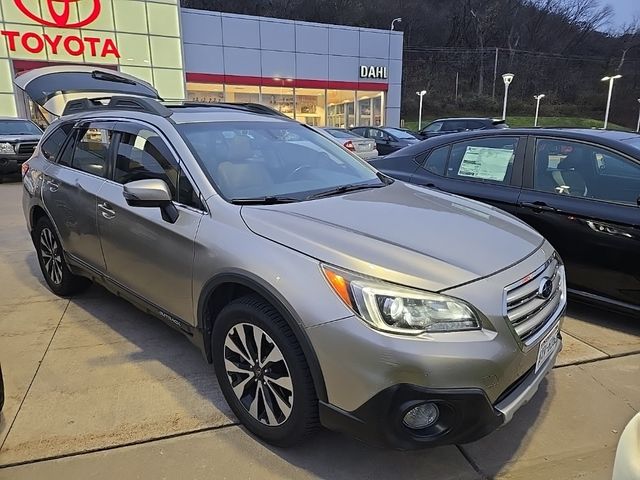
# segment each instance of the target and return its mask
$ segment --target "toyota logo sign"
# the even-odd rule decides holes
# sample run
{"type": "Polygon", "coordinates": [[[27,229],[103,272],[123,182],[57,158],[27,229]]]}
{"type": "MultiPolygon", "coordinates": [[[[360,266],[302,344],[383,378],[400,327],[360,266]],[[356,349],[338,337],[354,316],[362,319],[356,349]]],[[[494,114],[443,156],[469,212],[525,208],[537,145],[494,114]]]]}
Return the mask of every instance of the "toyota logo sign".
{"type": "Polygon", "coordinates": [[[93,2],[89,15],[77,21],[70,22],[71,7],[79,0],[45,0],[46,9],[48,10],[48,16],[43,12],[41,17],[38,13],[33,12],[25,5],[23,0],[14,0],[15,4],[22,13],[39,24],[46,26],[65,28],[79,28],[87,25],[96,20],[100,13],[101,9],[100,0],[87,0],[93,2]]]}

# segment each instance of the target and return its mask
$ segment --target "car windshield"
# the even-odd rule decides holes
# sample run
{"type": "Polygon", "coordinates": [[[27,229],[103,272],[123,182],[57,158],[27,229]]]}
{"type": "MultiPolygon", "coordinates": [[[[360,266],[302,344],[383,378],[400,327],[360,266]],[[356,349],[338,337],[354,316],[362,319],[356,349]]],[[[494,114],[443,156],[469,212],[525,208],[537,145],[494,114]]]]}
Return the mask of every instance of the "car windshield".
{"type": "Polygon", "coordinates": [[[222,195],[229,201],[247,199],[286,197],[288,201],[305,200],[310,196],[332,191],[342,187],[344,191],[360,187],[376,187],[385,184],[377,171],[324,136],[302,125],[291,122],[204,122],[179,124],[178,129],[195,156],[207,171],[222,195]]]}
{"type": "Polygon", "coordinates": [[[34,124],[31,122],[23,120],[2,120],[0,123],[0,135],[41,135],[42,131],[34,124]]]}
{"type": "Polygon", "coordinates": [[[621,141],[632,146],[638,149],[640,149],[640,136],[637,137],[629,138],[621,141]]]}
{"type": "Polygon", "coordinates": [[[405,139],[409,139],[416,140],[415,136],[414,136],[407,132],[402,130],[392,128],[388,128],[384,130],[390,134],[396,137],[396,138],[405,139]]]}
{"type": "Polygon", "coordinates": [[[327,132],[332,136],[338,138],[350,138],[359,137],[359,135],[353,132],[348,131],[343,129],[326,129],[327,132]]]}

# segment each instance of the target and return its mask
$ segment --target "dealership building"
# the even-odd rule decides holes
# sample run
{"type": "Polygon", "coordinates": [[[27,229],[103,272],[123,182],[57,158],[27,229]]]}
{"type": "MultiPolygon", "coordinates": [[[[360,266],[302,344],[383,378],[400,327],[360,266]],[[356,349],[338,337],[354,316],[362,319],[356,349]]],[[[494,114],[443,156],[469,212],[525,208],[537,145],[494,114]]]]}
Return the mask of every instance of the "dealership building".
{"type": "Polygon", "coordinates": [[[399,125],[400,118],[403,36],[402,32],[302,22],[179,8],[179,0],[0,0],[0,115],[30,117],[42,121],[42,111],[12,82],[17,75],[40,67],[73,63],[101,66],[131,74],[154,85],[164,99],[209,102],[255,102],[268,105],[302,122],[318,126],[399,125]]]}

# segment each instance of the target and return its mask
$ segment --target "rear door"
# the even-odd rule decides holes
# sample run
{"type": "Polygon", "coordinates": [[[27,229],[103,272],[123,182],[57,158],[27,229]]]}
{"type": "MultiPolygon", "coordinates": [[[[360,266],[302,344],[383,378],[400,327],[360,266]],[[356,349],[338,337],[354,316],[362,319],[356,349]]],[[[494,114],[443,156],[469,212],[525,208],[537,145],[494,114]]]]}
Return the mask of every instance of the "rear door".
{"type": "Polygon", "coordinates": [[[57,162],[52,164],[44,173],[43,194],[44,203],[56,226],[65,251],[75,260],[97,271],[104,271],[105,265],[100,244],[96,220],[97,196],[105,182],[107,172],[108,158],[111,153],[113,130],[113,122],[82,122],[73,129],[72,136],[63,151],[58,155],[57,162]]]}
{"type": "Polygon", "coordinates": [[[566,265],[568,282],[571,289],[629,304],[640,306],[640,210],[638,203],[640,192],[640,161],[603,147],[588,143],[569,140],[539,137],[531,139],[528,151],[525,184],[519,200],[518,216],[534,227],[549,240],[560,253],[566,265]]]}
{"type": "Polygon", "coordinates": [[[415,160],[420,166],[413,175],[411,181],[431,188],[436,188],[485,202],[512,213],[516,212],[518,198],[522,181],[522,173],[526,143],[526,137],[501,135],[477,137],[440,146],[418,155],[415,160]]]}
{"type": "Polygon", "coordinates": [[[195,236],[201,220],[206,213],[194,184],[180,164],[172,148],[160,133],[148,126],[122,122],[116,125],[117,136],[113,167],[109,178],[100,192],[98,203],[98,223],[108,274],[117,284],[142,297],[148,302],[157,306],[160,312],[168,313],[188,322],[192,322],[194,317],[192,293],[192,280],[195,236]],[[163,219],[159,208],[132,207],[124,200],[123,185],[132,181],[152,178],[161,179],[167,183],[174,196],[174,203],[179,212],[177,222],[170,223],[163,219]]]}

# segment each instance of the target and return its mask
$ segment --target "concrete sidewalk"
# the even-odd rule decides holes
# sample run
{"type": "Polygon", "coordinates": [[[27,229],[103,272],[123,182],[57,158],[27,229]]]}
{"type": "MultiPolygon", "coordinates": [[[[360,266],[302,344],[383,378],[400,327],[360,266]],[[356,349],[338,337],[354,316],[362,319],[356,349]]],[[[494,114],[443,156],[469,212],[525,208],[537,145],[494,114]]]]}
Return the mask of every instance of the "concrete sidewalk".
{"type": "Polygon", "coordinates": [[[310,478],[557,478],[610,479],[614,451],[620,431],[640,406],[640,321],[587,307],[572,306],[564,327],[565,346],[557,365],[533,401],[519,412],[512,423],[475,444],[415,452],[382,451],[330,432],[322,432],[305,445],[285,451],[260,444],[238,427],[216,383],[213,369],[183,336],[98,287],[68,301],[51,295],[43,282],[20,208],[21,184],[1,184],[0,189],[0,337],[0,358],[5,376],[7,400],[0,418],[0,478],[271,478],[293,477],[310,478]]]}

